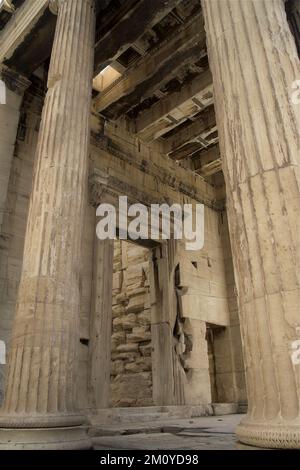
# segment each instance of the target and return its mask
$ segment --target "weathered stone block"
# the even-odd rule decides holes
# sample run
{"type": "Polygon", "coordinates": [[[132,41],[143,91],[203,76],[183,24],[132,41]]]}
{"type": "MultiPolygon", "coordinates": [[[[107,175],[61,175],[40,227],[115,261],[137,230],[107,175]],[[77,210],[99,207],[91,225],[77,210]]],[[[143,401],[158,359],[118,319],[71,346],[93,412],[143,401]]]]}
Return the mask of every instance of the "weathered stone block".
{"type": "Polygon", "coordinates": [[[113,320],[113,326],[114,330],[119,331],[123,330],[123,329],[127,330],[131,330],[136,324],[136,315],[132,313],[131,314],[125,315],[121,317],[118,317],[113,320]]]}
{"type": "Polygon", "coordinates": [[[117,347],[117,351],[120,352],[126,352],[124,353],[130,352],[134,352],[138,351],[138,344],[134,343],[128,343],[126,344],[122,344],[118,346],[117,347]]]}

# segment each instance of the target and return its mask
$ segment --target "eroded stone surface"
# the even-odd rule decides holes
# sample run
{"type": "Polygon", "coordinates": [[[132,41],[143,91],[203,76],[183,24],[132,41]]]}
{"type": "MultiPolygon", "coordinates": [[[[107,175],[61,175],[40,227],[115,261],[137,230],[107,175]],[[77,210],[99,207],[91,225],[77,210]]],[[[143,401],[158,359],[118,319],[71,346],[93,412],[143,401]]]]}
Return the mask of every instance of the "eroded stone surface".
{"type": "Polygon", "coordinates": [[[56,18],[48,9],[49,2],[26,0],[9,22],[0,12],[0,61],[1,76],[7,82],[6,105],[0,105],[0,335],[10,356],[9,365],[0,364],[0,402],[7,388],[0,424],[10,426],[10,431],[0,430],[2,447],[83,448],[91,446],[84,427],[70,427],[83,421],[86,414],[92,425],[90,433],[97,445],[112,448],[220,449],[241,447],[234,439],[234,426],[241,417],[196,417],[245,410],[249,398],[249,413],[238,430],[242,441],[267,447],[299,447],[299,365],[292,362],[291,347],[299,337],[298,252],[299,176],[297,170],[299,151],[299,116],[295,83],[300,72],[295,43],[299,46],[299,6],[292,0],[287,7],[289,26],[282,1],[202,0],[182,0],[153,1],[146,13],[146,2],[122,2],[122,10],[111,19],[109,2],[86,0],[55,0],[58,16],[50,69],[48,62],[56,18]],[[143,247],[119,241],[99,243],[95,235],[97,205],[105,201],[116,203],[119,195],[127,195],[131,202],[150,203],[205,204],[204,248],[194,252],[184,251],[182,242],[145,240],[143,247]],[[92,55],[95,46],[95,71],[104,70],[93,83],[103,83],[90,108],[92,55]],[[31,87],[22,95],[29,82],[22,74],[33,70],[31,87]],[[94,5],[97,9],[97,37],[94,43],[94,5]],[[46,77],[49,81],[41,124],[41,110],[44,101],[46,77]],[[112,57],[114,62],[105,74],[105,67],[112,57]],[[139,24],[132,28],[130,22],[139,17],[139,24]],[[26,427],[38,428],[27,433],[26,427]]]}
{"type": "Polygon", "coordinates": [[[289,90],[300,75],[300,64],[293,36],[289,28],[283,2],[277,0],[271,4],[264,0],[241,2],[233,0],[203,0],[205,15],[209,54],[213,77],[216,102],[216,109],[224,174],[226,184],[228,215],[244,351],[249,408],[248,414],[238,429],[239,439],[248,444],[275,447],[300,448],[300,367],[292,362],[291,345],[298,337],[299,320],[299,177],[300,115],[298,106],[290,99],[289,90]]]}
{"type": "Polygon", "coordinates": [[[48,79],[48,89],[44,106],[36,154],[36,165],[31,196],[25,242],[22,270],[10,347],[4,406],[0,418],[2,427],[29,427],[33,428],[80,424],[85,420],[77,411],[75,379],[77,363],[79,311],[78,266],[83,227],[83,199],[86,186],[90,104],[91,93],[90,85],[92,73],[95,18],[92,1],[81,0],[76,5],[71,1],[61,2],[60,6],[48,79]],[[61,35],[67,35],[64,49],[60,44],[61,35]],[[73,113],[75,101],[78,111],[73,113]],[[75,71],[71,66],[76,62],[75,71]],[[78,231],[78,222],[81,227],[78,231]]]}
{"type": "Polygon", "coordinates": [[[203,450],[237,450],[239,446],[234,433],[236,425],[240,422],[241,415],[230,415],[221,417],[206,417],[194,418],[189,420],[183,419],[164,420],[161,424],[148,422],[146,431],[144,426],[130,425],[125,426],[119,425],[117,430],[117,426],[105,427],[97,435],[93,435],[92,439],[95,449],[144,449],[149,450],[162,449],[203,450]]]}

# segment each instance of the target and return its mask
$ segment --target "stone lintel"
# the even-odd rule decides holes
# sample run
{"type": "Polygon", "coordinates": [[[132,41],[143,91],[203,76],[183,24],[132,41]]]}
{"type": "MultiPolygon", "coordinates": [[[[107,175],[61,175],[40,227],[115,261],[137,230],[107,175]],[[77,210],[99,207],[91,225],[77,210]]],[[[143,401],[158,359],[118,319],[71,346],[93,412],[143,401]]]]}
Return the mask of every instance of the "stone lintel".
{"type": "Polygon", "coordinates": [[[215,188],[205,182],[202,177],[189,171],[167,158],[161,158],[153,156],[153,161],[135,153],[127,152],[119,148],[117,142],[104,135],[99,136],[92,133],[92,138],[91,142],[94,165],[90,177],[90,201],[92,205],[98,205],[103,195],[103,188],[99,187],[105,182],[105,186],[117,194],[127,194],[134,202],[138,201],[147,204],[169,201],[171,203],[183,201],[184,198],[196,203],[201,203],[217,211],[223,210],[223,198],[219,201],[215,188]],[[123,169],[120,173],[120,163],[123,169]],[[102,176],[99,180],[99,170],[102,176]]]}

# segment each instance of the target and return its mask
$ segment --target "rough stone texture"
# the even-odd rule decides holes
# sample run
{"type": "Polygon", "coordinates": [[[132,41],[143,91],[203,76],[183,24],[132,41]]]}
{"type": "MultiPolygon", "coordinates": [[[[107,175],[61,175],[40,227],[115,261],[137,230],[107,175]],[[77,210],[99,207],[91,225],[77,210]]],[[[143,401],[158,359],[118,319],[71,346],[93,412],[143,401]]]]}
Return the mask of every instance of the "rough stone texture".
{"type": "MultiPolygon", "coordinates": [[[[100,427],[103,427],[120,424],[133,428],[140,425],[140,423],[155,422],[159,425],[164,426],[165,423],[172,419],[184,419],[213,415],[214,411],[213,407],[210,405],[198,405],[194,406],[190,405],[173,405],[169,406],[123,407],[117,408],[119,407],[98,410],[96,414],[92,415],[90,420],[92,428],[92,434],[95,430],[97,433],[101,432],[100,427]]],[[[219,408],[220,414],[234,414],[234,410],[226,404],[220,405],[219,408]]]]}
{"type": "Polygon", "coordinates": [[[245,378],[245,371],[243,358],[237,300],[229,236],[227,218],[226,212],[222,212],[219,223],[219,228],[224,256],[226,291],[229,313],[229,324],[227,328],[215,328],[215,324],[209,331],[211,340],[209,343],[212,347],[210,359],[211,384],[214,382],[212,402],[235,403],[240,407],[240,410],[245,410],[247,401],[245,378]]]}
{"type": "MultiPolygon", "coordinates": [[[[112,361],[112,383],[119,376],[111,397],[118,396],[115,406],[133,406],[152,405],[152,379],[151,374],[153,357],[151,353],[150,332],[150,309],[149,300],[145,309],[146,297],[149,293],[149,287],[141,286],[147,277],[148,259],[150,251],[131,244],[123,243],[132,253],[127,260],[130,265],[130,298],[119,290],[124,274],[119,242],[116,242],[116,254],[114,266],[114,277],[115,297],[118,301],[113,308],[114,332],[112,338],[113,347],[118,347],[118,360],[112,361]],[[141,394],[137,401],[136,390],[141,394]],[[129,389],[131,398],[126,396],[129,389]]],[[[231,255],[226,232],[226,219],[216,217],[214,211],[208,210],[207,215],[205,252],[196,259],[194,253],[188,258],[181,259],[182,279],[187,279],[191,289],[196,284],[203,303],[205,298],[211,298],[203,311],[206,320],[216,318],[222,323],[222,318],[228,318],[232,302],[227,306],[226,298],[221,299],[224,291],[224,273],[229,272],[230,283],[233,283],[233,277],[227,262],[231,255]],[[218,233],[222,234],[222,245],[217,236],[212,235],[218,233]],[[199,279],[192,278],[195,271],[201,275],[199,279]],[[192,261],[198,263],[198,270],[192,265],[192,261]],[[225,272],[223,266],[223,257],[226,257],[225,272]],[[221,307],[215,308],[217,301],[221,307]],[[212,252],[216,258],[212,259],[212,252]]],[[[95,407],[95,397],[90,394],[90,367],[93,331],[92,323],[91,308],[95,299],[95,289],[91,287],[95,279],[94,269],[101,267],[95,255],[95,211],[84,198],[85,209],[84,234],[81,263],[80,284],[80,331],[78,385],[77,395],[81,410],[95,407]]],[[[27,198],[31,187],[32,166],[26,170],[21,169],[19,161],[25,157],[33,159],[36,137],[32,143],[31,133],[37,134],[42,100],[30,94],[30,98],[24,101],[21,114],[25,116],[21,120],[15,160],[17,165],[18,173],[13,170],[10,192],[26,190],[27,198]],[[21,181],[19,173],[23,176],[21,181]]],[[[236,402],[237,398],[234,394],[234,379],[230,368],[233,361],[240,361],[239,351],[225,357],[224,350],[228,351],[232,345],[225,330],[226,339],[220,341],[219,365],[215,372],[213,364],[209,367],[211,384],[217,377],[219,397],[213,396],[213,401],[236,402]],[[222,377],[230,378],[221,381],[222,377]]],[[[12,224],[16,217],[22,217],[22,225],[18,228],[19,238],[15,240],[15,255],[18,255],[18,276],[14,271],[10,282],[14,282],[15,288],[10,300],[10,306],[6,319],[11,325],[22,261],[22,245],[20,240],[24,239],[27,211],[27,206],[13,207],[7,210],[7,223],[12,224]]],[[[196,359],[196,369],[199,369],[198,352],[202,335],[194,334],[194,360],[190,350],[187,354],[186,366],[191,370],[189,377],[197,384],[207,388],[207,381],[198,380],[199,376],[192,373],[192,366],[196,359]]],[[[106,389],[110,382],[101,382],[99,373],[96,377],[101,390],[96,396],[98,406],[102,406],[102,391],[106,389]]],[[[193,382],[185,379],[187,400],[191,403],[195,402],[191,395],[193,382]]],[[[187,320],[190,324],[194,322],[202,324],[200,311],[200,320],[187,320]]],[[[104,361],[100,362],[101,372],[105,373],[104,361]]],[[[161,368],[164,382],[166,377],[166,369],[161,368]]],[[[109,263],[105,262],[105,269],[106,275],[109,263]]],[[[197,402],[203,403],[203,395],[197,402]]],[[[93,171],[93,162],[91,158],[91,171],[93,171]]],[[[111,339],[106,337],[108,346],[111,339]]],[[[194,308],[190,313],[194,318],[194,308]]],[[[166,402],[170,403],[169,393],[166,402]]],[[[101,289],[101,282],[96,285],[101,289]]],[[[239,372],[243,377],[243,369],[239,372]]],[[[15,236],[12,231],[11,237],[15,236]]]]}
{"type": "Polygon", "coordinates": [[[4,68],[2,71],[0,67],[0,78],[5,85],[5,103],[0,103],[0,233],[6,206],[7,193],[8,187],[12,160],[14,152],[20,113],[19,112],[25,88],[29,86],[30,82],[27,80],[23,80],[17,77],[17,74],[10,73],[8,69],[4,68]]]}
{"type": "Polygon", "coordinates": [[[155,141],[147,144],[139,140],[130,130],[128,123],[122,121],[113,125],[108,121],[104,122],[100,117],[93,114],[91,121],[92,130],[91,147],[91,158],[94,164],[94,175],[91,175],[91,202],[97,206],[101,201],[103,194],[103,188],[98,189],[104,181],[110,189],[118,194],[126,194],[129,200],[146,204],[153,203],[162,203],[166,200],[180,204],[189,203],[203,203],[208,207],[219,209],[223,206],[224,194],[220,195],[216,188],[209,184],[200,176],[191,171],[188,171],[173,160],[165,157],[161,143],[155,141]],[[99,185],[97,176],[100,172],[101,177],[99,185]]]}
{"type": "Polygon", "coordinates": [[[152,371],[150,317],[149,288],[149,250],[125,241],[115,241],[114,248],[113,301],[112,311],[113,321],[111,343],[111,406],[139,406],[152,405],[152,371]]]}
{"type": "MultiPolygon", "coordinates": [[[[130,259],[130,268],[134,286],[134,294],[128,303],[130,311],[124,313],[124,305],[129,299],[120,292],[118,296],[118,304],[114,304],[113,315],[115,330],[112,339],[120,347],[118,351],[118,360],[112,362],[113,382],[119,374],[119,382],[116,386],[118,392],[124,399],[123,406],[132,405],[132,406],[149,405],[153,403],[151,392],[152,382],[150,374],[153,358],[151,354],[150,333],[149,327],[150,317],[150,305],[144,310],[140,311],[145,301],[145,290],[143,286],[139,287],[140,280],[134,282],[134,277],[139,278],[138,272],[143,279],[139,265],[144,262],[144,254],[142,258],[134,256],[130,259]],[[140,390],[141,396],[136,402],[136,389],[140,390]],[[129,388],[133,397],[129,400],[126,394],[129,388]],[[141,357],[137,358],[137,349],[141,357]]],[[[186,277],[191,289],[195,283],[198,290],[197,295],[201,296],[200,305],[205,301],[206,307],[198,312],[195,322],[199,322],[199,326],[203,323],[202,319],[213,321],[218,318],[221,324],[228,321],[230,308],[224,295],[224,274],[223,257],[230,257],[230,246],[226,245],[223,255],[218,233],[222,233],[222,224],[213,210],[208,209],[207,214],[205,253],[196,260],[194,254],[186,259],[186,255],[181,259],[182,277],[186,271],[186,277]],[[201,275],[199,279],[192,276],[196,271],[201,275]],[[198,270],[192,265],[192,261],[198,263],[198,270]],[[212,253],[217,258],[213,259],[212,253]]],[[[80,281],[80,331],[78,386],[77,390],[78,401],[82,410],[94,407],[94,399],[89,395],[90,379],[89,373],[90,367],[92,339],[92,331],[89,326],[91,307],[94,301],[94,293],[92,288],[93,276],[93,266],[96,262],[94,243],[95,233],[95,211],[84,198],[85,211],[83,247],[82,251],[80,281]]],[[[222,385],[222,393],[218,401],[235,401],[231,393],[233,380],[229,380],[222,385]]],[[[199,380],[197,374],[193,373],[191,365],[195,361],[190,358],[186,362],[190,370],[189,377],[194,380],[196,388],[207,387],[208,381],[199,380]]],[[[119,286],[122,281],[122,266],[120,260],[115,263],[114,285],[119,286]]],[[[187,381],[185,376],[184,381],[189,402],[195,402],[188,388],[192,388],[193,380],[187,381]]],[[[204,330],[200,336],[195,334],[194,345],[194,354],[197,354],[197,348],[201,345],[198,341],[203,336],[204,330]]],[[[124,142],[121,129],[115,129],[114,137],[124,142]]],[[[24,220],[21,232],[23,238],[25,230],[26,212],[25,207],[22,216],[24,220]]],[[[131,249],[141,253],[147,253],[147,251],[130,244],[131,249]]],[[[39,110],[33,101],[32,106],[36,113],[36,120],[39,121],[39,110]]],[[[95,150],[92,146],[93,155],[90,161],[91,173],[93,170],[95,150]]],[[[224,346],[220,342],[221,352],[229,346],[227,341],[224,346]]],[[[228,365],[228,360],[223,366],[219,368],[221,374],[228,365]]],[[[189,314],[193,317],[189,322],[193,322],[195,311],[194,307],[189,314]]],[[[15,296],[11,303],[10,319],[14,306],[15,296]]],[[[166,369],[162,370],[162,380],[166,379],[166,369]]],[[[14,211],[10,210],[10,221],[14,216],[14,211]]],[[[177,388],[180,394],[181,384],[177,381],[177,388]]],[[[21,126],[21,135],[24,134],[24,122],[21,126]]],[[[155,161],[155,154],[146,155],[155,161]]],[[[187,173],[186,178],[192,182],[193,178],[187,173]]],[[[27,102],[24,102],[25,110],[30,109],[27,102]]],[[[31,171],[26,174],[31,183],[31,171]]],[[[166,403],[170,403],[170,394],[168,394],[166,403]]],[[[184,170],[180,169],[180,175],[184,176],[184,170]]],[[[169,351],[173,349],[173,337],[169,351]]],[[[197,401],[203,403],[203,396],[197,401]]],[[[20,270],[22,258],[20,250],[20,270]]],[[[98,155],[103,155],[97,148],[98,155]]],[[[203,186],[209,189],[207,185],[202,182],[203,186]]],[[[220,353],[220,361],[224,355],[220,353]]],[[[211,382],[215,376],[211,374],[211,382]]],[[[186,356],[192,356],[190,351],[186,356]]],[[[200,369],[198,363],[195,369],[200,369]]],[[[96,395],[99,400],[101,395],[96,395]]],[[[26,146],[26,152],[30,151],[26,146]]],[[[15,190],[12,182],[12,190],[15,190]]],[[[152,324],[152,330],[156,329],[152,324]]],[[[237,360],[233,355],[233,360],[237,360]]]]}
{"type": "MultiPolygon", "coordinates": [[[[84,420],[76,411],[77,390],[75,384],[76,364],[79,330],[79,268],[83,221],[83,200],[86,188],[88,143],[95,14],[93,10],[93,2],[86,0],[75,2],[68,0],[60,3],[55,37],[48,79],[48,87],[39,135],[34,176],[25,241],[23,264],[11,341],[5,400],[0,420],[3,427],[18,426],[36,428],[40,426],[50,427],[79,424],[84,420]],[[61,41],[65,34],[66,39],[62,48],[61,41]]],[[[79,430],[80,440],[84,440],[83,432],[79,430]]]]}
{"type": "MultiPolygon", "coordinates": [[[[80,285],[80,293],[81,297],[80,310],[80,332],[79,357],[78,394],[80,408],[85,409],[90,407],[87,390],[88,390],[89,352],[90,337],[89,326],[92,297],[92,274],[94,254],[93,253],[95,226],[95,210],[84,200],[85,207],[84,236],[81,262],[80,285]]],[[[135,341],[142,339],[145,332],[142,328],[149,326],[149,312],[146,308],[146,310],[138,314],[138,324],[133,323],[136,313],[132,312],[125,316],[125,327],[137,328],[133,332],[127,331],[129,339],[135,341]]],[[[145,372],[149,372],[150,367],[151,347],[149,341],[146,344],[140,343],[139,348],[143,357],[148,359],[141,359],[144,364],[145,372]]],[[[211,230],[217,229],[217,225],[213,225],[209,222],[206,236],[211,246],[210,250],[214,249],[215,239],[211,235],[211,230]]],[[[116,371],[121,372],[124,358],[130,351],[118,351],[122,358],[122,362],[116,362],[116,371]]],[[[138,295],[138,289],[134,301],[138,305],[134,305],[131,299],[132,309],[140,308],[139,303],[144,294],[138,295]]],[[[127,372],[140,369],[141,365],[131,362],[127,367],[127,372]]],[[[119,138],[120,142],[124,142],[121,128],[115,131],[114,137],[119,138]]],[[[25,207],[22,216],[24,219],[23,227],[21,233],[24,237],[26,214],[25,207]]],[[[122,313],[122,306],[114,306],[114,316],[117,312],[122,313]]],[[[37,123],[39,119],[39,109],[34,107],[34,101],[31,106],[35,109],[37,123]]],[[[15,300],[15,295],[11,303],[11,308],[9,318],[11,318],[15,300]]],[[[24,101],[24,114],[29,113],[27,109],[28,103],[24,101]]],[[[24,134],[25,126],[23,120],[21,123],[21,134],[24,134]]],[[[191,174],[186,174],[187,181],[192,182],[191,174]]],[[[209,210],[207,217],[214,217],[214,212],[209,210]]],[[[10,221],[14,217],[14,213],[12,209],[10,211],[10,221]]],[[[183,178],[185,170],[180,169],[180,177],[183,178]]],[[[148,157],[155,161],[155,154],[151,155],[149,153],[148,157]]],[[[29,183],[31,180],[31,172],[27,172],[29,183]]],[[[92,171],[94,163],[93,157],[90,162],[92,171]]],[[[219,309],[220,312],[225,309],[227,311],[226,303],[224,303],[224,309],[219,309]]],[[[208,190],[209,186],[202,182],[203,186],[208,190]]],[[[22,257],[20,248],[20,269],[22,257]]],[[[15,278],[16,288],[19,279],[15,278]]],[[[119,332],[120,335],[124,337],[124,332],[119,332]]],[[[115,321],[116,327],[118,327],[118,320],[115,321]]],[[[121,271],[115,277],[120,277],[121,271]]],[[[165,163],[160,156],[163,166],[165,163]]],[[[214,311],[213,308],[210,310],[212,315],[214,311]]],[[[202,270],[207,262],[203,263],[202,270]]],[[[29,152],[28,146],[25,152],[29,152]]],[[[217,265],[221,265],[219,259],[217,265]]],[[[207,192],[211,196],[214,194],[207,192]]],[[[16,189],[12,186],[13,191],[16,189]]],[[[120,320],[121,324],[124,320],[120,320]]],[[[133,358],[134,354],[130,356],[133,358]]]]}
{"type": "MultiPolygon", "coordinates": [[[[143,449],[156,450],[161,449],[180,450],[239,450],[241,447],[234,434],[235,428],[242,415],[229,415],[220,417],[195,417],[188,419],[177,417],[170,418],[166,417],[161,421],[147,421],[147,423],[133,424],[128,423],[95,427],[91,432],[92,439],[95,449],[143,449]]],[[[253,447],[248,447],[244,450],[253,450],[253,447]]]]}
{"type": "Polygon", "coordinates": [[[153,370],[154,398],[155,404],[167,405],[174,404],[188,404],[193,405],[211,403],[213,394],[213,401],[222,402],[245,403],[244,368],[240,340],[239,323],[236,317],[236,300],[234,290],[234,283],[226,217],[218,214],[209,208],[205,208],[205,232],[203,249],[198,251],[186,251],[181,243],[158,248],[154,250],[152,273],[151,304],[152,310],[153,370]],[[206,324],[211,332],[222,331],[221,335],[214,334],[209,342],[210,347],[208,352],[206,324]]]}
{"type": "MultiPolygon", "coordinates": [[[[152,202],[162,202],[167,199],[176,202],[205,202],[205,244],[203,249],[198,252],[185,252],[177,253],[169,273],[162,256],[160,263],[161,273],[153,284],[151,306],[152,310],[151,321],[153,379],[154,383],[153,394],[155,404],[189,403],[210,402],[209,384],[207,354],[202,354],[203,362],[201,366],[187,367],[187,371],[180,365],[184,352],[174,355],[174,343],[180,343],[180,332],[177,339],[172,332],[175,324],[180,328],[175,307],[177,295],[180,291],[181,319],[189,318],[193,331],[194,352],[188,354],[196,356],[202,338],[205,352],[205,329],[201,328],[203,322],[226,327],[225,337],[219,341],[219,378],[224,371],[223,380],[219,380],[219,400],[231,401],[235,403],[240,400],[237,393],[228,391],[227,396],[224,389],[228,387],[238,388],[245,397],[245,385],[243,379],[243,365],[238,371],[234,361],[242,363],[241,350],[238,346],[235,352],[231,342],[235,341],[234,335],[229,335],[228,330],[232,323],[238,333],[235,340],[240,341],[238,321],[234,320],[234,310],[233,277],[230,273],[231,253],[226,231],[227,223],[224,214],[219,214],[214,210],[218,202],[211,206],[207,199],[217,201],[223,196],[222,192],[205,183],[199,176],[197,181],[190,176],[194,173],[185,170],[178,165],[173,169],[173,163],[162,155],[158,143],[146,144],[133,138],[133,134],[125,130],[121,121],[113,126],[109,123],[105,124],[104,135],[100,119],[93,116],[92,158],[99,173],[91,180],[92,188],[92,201],[96,204],[101,202],[104,190],[109,190],[117,200],[117,194],[127,194],[130,200],[148,204],[152,202]],[[180,285],[176,286],[173,280],[176,264],[180,262],[180,285]],[[222,363],[222,350],[230,347],[230,353],[222,363]],[[235,359],[234,354],[240,355],[240,359],[235,359]],[[160,291],[165,292],[160,300],[160,291]],[[186,386],[186,398],[183,394],[186,386]],[[170,174],[177,175],[170,179],[170,174]],[[228,282],[226,278],[228,270],[228,282]]],[[[133,327],[135,319],[133,314],[114,320],[115,328],[119,330],[115,341],[122,341],[122,322],[127,327],[133,327]]],[[[136,354],[132,345],[125,351],[119,351],[119,359],[124,359],[126,353],[133,360],[136,354]]],[[[115,373],[122,372],[122,362],[117,362],[113,367],[115,373]]],[[[113,315],[119,315],[121,311],[119,304],[113,315]]],[[[115,277],[115,282],[120,282],[120,272],[115,277]]],[[[177,345],[177,350],[185,346],[181,344],[177,345]]],[[[135,365],[129,367],[135,369],[135,365]]]]}
{"type": "Polygon", "coordinates": [[[209,55],[215,90],[217,120],[220,136],[220,144],[228,203],[228,215],[239,304],[241,327],[245,360],[249,409],[247,416],[238,428],[238,435],[243,442],[259,446],[300,448],[300,367],[292,363],[291,350],[292,342],[298,339],[299,317],[299,176],[300,120],[299,105],[292,103],[289,92],[294,81],[299,79],[300,65],[294,40],[288,25],[283,1],[250,0],[239,2],[232,0],[203,0],[205,16],[209,55]]]}

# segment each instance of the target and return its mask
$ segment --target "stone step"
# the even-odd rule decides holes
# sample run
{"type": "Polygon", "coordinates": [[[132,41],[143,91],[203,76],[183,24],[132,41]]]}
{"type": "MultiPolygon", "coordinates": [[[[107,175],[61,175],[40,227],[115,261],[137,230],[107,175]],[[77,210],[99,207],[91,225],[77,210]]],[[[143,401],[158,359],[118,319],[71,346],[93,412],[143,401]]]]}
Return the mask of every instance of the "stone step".
{"type": "Polygon", "coordinates": [[[235,403],[212,403],[213,413],[216,416],[221,416],[225,415],[236,414],[238,411],[238,405],[235,403]]]}
{"type": "Polygon", "coordinates": [[[156,421],[170,419],[195,417],[213,415],[213,410],[210,405],[194,406],[188,406],[184,405],[182,406],[158,406],[123,408],[114,408],[98,410],[97,414],[90,416],[91,423],[113,424],[118,423],[134,423],[156,421]]]}
{"type": "Polygon", "coordinates": [[[114,408],[98,410],[97,414],[90,415],[90,420],[93,425],[107,425],[121,423],[128,424],[133,423],[156,422],[173,419],[184,419],[215,415],[218,416],[233,414],[237,413],[237,405],[232,403],[217,403],[210,405],[201,405],[193,406],[189,405],[167,406],[134,407],[114,408]]]}
{"type": "Polygon", "coordinates": [[[194,418],[161,420],[153,422],[130,424],[120,424],[96,426],[90,428],[89,435],[93,443],[95,448],[99,449],[148,448],[147,445],[154,446],[154,448],[163,448],[167,442],[173,446],[168,448],[176,448],[173,444],[177,442],[177,448],[186,448],[181,445],[187,446],[190,451],[192,441],[193,443],[193,448],[206,448],[209,439],[218,448],[227,442],[235,441],[234,430],[241,419],[243,415],[228,415],[223,417],[214,416],[210,416],[194,418]]]}

